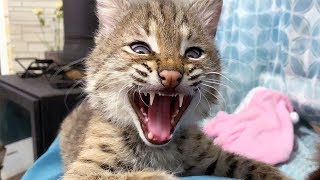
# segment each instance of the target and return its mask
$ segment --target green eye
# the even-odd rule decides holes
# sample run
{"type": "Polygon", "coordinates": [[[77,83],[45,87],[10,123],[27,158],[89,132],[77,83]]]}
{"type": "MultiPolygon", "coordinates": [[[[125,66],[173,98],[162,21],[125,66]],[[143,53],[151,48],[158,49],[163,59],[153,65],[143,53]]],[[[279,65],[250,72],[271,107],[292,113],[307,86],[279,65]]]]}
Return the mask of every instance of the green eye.
{"type": "Polygon", "coordinates": [[[138,54],[151,54],[152,51],[151,50],[149,46],[144,42],[135,42],[129,45],[132,51],[133,51],[138,54]]]}
{"type": "Polygon", "coordinates": [[[185,57],[192,59],[198,59],[202,56],[204,51],[200,48],[198,47],[191,47],[187,49],[185,53],[185,57]]]}

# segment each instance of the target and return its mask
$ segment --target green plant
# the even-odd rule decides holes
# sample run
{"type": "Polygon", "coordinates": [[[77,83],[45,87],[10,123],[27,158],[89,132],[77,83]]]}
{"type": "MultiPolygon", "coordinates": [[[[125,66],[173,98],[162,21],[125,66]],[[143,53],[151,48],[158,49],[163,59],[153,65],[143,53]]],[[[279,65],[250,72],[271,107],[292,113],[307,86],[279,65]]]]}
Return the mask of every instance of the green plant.
{"type": "Polygon", "coordinates": [[[60,45],[62,36],[61,33],[61,25],[63,18],[63,4],[61,0],[60,0],[56,2],[56,6],[55,8],[53,20],[54,30],[54,43],[53,45],[48,42],[45,37],[45,33],[44,28],[46,24],[46,22],[44,16],[44,12],[43,8],[38,7],[34,9],[33,8],[33,12],[36,16],[39,22],[40,27],[42,35],[42,37],[39,37],[42,43],[51,51],[61,51],[62,49],[60,45]]]}

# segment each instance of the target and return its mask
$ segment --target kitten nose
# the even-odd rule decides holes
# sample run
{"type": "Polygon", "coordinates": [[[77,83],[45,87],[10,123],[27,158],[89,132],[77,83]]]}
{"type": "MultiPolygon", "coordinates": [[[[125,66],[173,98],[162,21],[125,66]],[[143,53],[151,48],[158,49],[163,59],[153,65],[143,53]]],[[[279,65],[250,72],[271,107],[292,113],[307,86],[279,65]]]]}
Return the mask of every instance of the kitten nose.
{"type": "Polygon", "coordinates": [[[161,79],[161,83],[167,88],[173,88],[177,86],[180,82],[182,78],[182,74],[180,72],[176,71],[175,71],[164,70],[160,72],[159,75],[161,79]]]}

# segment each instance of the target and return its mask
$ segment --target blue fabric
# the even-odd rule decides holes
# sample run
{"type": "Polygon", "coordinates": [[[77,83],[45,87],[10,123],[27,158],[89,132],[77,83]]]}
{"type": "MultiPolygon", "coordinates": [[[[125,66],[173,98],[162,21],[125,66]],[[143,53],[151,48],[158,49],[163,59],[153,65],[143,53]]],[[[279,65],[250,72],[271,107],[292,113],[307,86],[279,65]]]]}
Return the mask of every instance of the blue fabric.
{"type": "Polygon", "coordinates": [[[295,134],[296,142],[295,144],[294,151],[291,156],[290,161],[283,164],[279,166],[279,169],[289,176],[296,180],[304,180],[310,173],[316,169],[316,165],[314,161],[312,161],[312,158],[315,153],[315,142],[319,142],[320,138],[320,136],[317,134],[310,128],[301,124],[298,125],[300,126],[296,129],[295,134]]]}
{"type": "MultiPolygon", "coordinates": [[[[30,169],[26,172],[22,178],[22,180],[56,180],[61,179],[62,171],[62,160],[60,154],[59,141],[59,137],[55,139],[55,140],[50,147],[46,153],[38,159],[30,169]]],[[[180,179],[185,180],[229,180],[231,179],[225,178],[216,177],[198,176],[193,176],[191,177],[185,177],[180,179]]]]}
{"type": "Polygon", "coordinates": [[[62,174],[62,160],[60,154],[59,141],[59,137],[54,140],[54,141],[46,153],[38,159],[30,169],[26,172],[22,178],[22,180],[55,180],[60,179],[60,178],[62,174]]]}

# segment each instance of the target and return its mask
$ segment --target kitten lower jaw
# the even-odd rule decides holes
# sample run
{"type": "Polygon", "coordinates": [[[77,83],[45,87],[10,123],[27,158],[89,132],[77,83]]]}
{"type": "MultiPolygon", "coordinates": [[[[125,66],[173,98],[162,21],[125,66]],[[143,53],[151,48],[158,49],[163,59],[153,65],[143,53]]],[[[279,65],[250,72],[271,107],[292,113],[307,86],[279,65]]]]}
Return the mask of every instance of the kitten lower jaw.
{"type": "Polygon", "coordinates": [[[167,144],[171,140],[176,127],[179,122],[183,114],[190,104],[192,97],[190,96],[179,94],[160,92],[149,92],[147,93],[133,93],[129,95],[130,102],[133,108],[139,119],[139,123],[136,123],[137,128],[141,130],[140,134],[143,138],[147,145],[154,146],[161,146],[167,144]]]}

